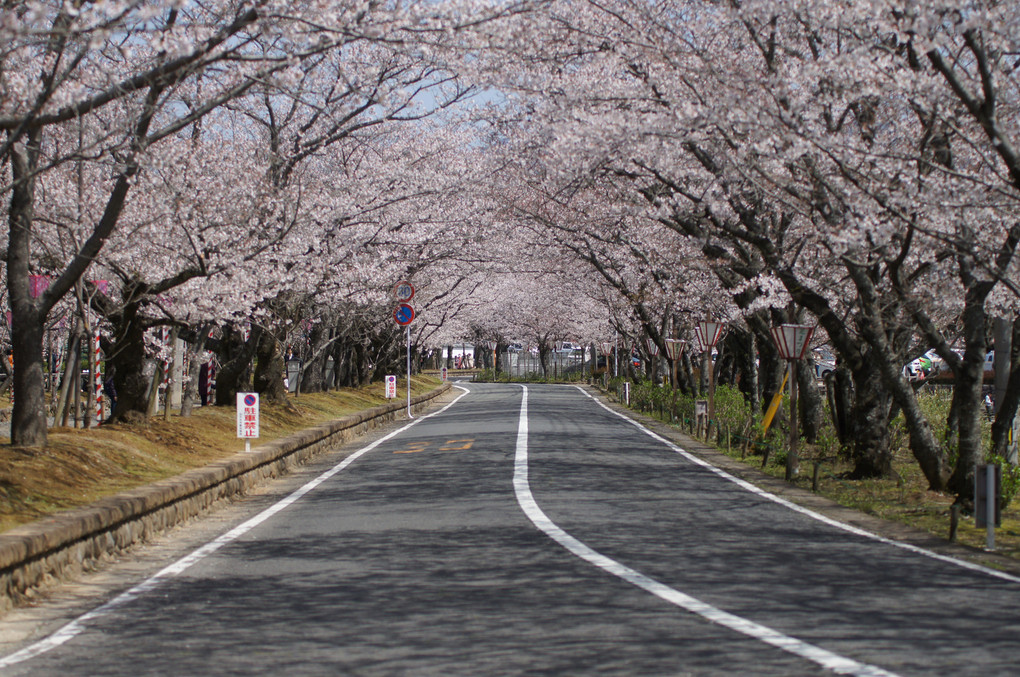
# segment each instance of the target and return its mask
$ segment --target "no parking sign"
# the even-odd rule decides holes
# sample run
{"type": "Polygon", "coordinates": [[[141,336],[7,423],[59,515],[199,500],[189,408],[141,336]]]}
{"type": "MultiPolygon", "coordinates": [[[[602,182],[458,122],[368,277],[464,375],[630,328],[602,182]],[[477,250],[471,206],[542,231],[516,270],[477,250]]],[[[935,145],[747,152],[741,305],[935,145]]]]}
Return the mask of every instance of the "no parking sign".
{"type": "Polygon", "coordinates": [[[245,439],[259,438],[259,395],[256,393],[242,393],[238,392],[236,396],[237,416],[237,437],[245,439]]]}

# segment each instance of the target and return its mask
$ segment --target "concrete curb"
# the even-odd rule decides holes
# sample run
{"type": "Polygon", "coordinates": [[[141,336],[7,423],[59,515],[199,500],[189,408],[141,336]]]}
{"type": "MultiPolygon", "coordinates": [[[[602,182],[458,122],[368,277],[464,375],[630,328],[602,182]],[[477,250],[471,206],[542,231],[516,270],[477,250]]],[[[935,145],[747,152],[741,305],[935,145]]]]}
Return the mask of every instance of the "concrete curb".
{"type": "MultiPolygon", "coordinates": [[[[171,478],[115,495],[85,507],[56,514],[0,534],[0,609],[5,610],[32,595],[38,588],[78,571],[89,568],[96,562],[202,513],[217,501],[238,496],[264,480],[281,475],[314,455],[334,449],[371,429],[398,418],[406,409],[406,403],[394,403],[373,408],[301,431],[201,468],[196,468],[171,478]]],[[[447,392],[451,386],[445,385],[411,400],[412,410],[423,409],[433,399],[447,392]]]]}

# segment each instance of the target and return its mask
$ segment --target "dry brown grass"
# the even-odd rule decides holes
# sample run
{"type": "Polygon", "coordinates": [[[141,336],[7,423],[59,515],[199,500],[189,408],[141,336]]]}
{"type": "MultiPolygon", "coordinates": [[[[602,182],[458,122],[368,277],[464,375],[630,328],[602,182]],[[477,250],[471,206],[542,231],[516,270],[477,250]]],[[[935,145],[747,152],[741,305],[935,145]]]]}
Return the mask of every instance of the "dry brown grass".
{"type": "MultiPolygon", "coordinates": [[[[243,450],[245,444],[236,437],[235,410],[230,407],[201,407],[186,419],[174,414],[167,421],[160,415],[143,424],[112,424],[90,429],[55,428],[49,431],[47,448],[39,449],[22,449],[10,447],[9,439],[2,439],[0,449],[0,532],[54,512],[82,506],[119,492],[176,475],[186,470],[204,465],[243,450]]],[[[297,430],[385,403],[381,383],[358,389],[347,389],[337,392],[291,396],[288,406],[263,404],[260,413],[260,437],[256,444],[277,439],[297,430]]],[[[434,388],[440,383],[435,377],[421,376],[414,379],[413,393],[418,395],[434,388]]]]}

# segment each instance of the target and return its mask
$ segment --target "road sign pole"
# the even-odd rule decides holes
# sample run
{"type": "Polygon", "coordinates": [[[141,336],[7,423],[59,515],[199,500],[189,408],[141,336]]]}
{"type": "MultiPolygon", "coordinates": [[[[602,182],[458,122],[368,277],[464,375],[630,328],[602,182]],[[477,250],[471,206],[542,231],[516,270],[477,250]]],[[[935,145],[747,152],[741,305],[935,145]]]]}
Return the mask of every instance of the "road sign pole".
{"type": "Polygon", "coordinates": [[[414,418],[411,409],[411,352],[410,329],[410,325],[407,325],[406,329],[407,343],[407,347],[406,351],[407,355],[407,414],[408,418],[414,418]]]}

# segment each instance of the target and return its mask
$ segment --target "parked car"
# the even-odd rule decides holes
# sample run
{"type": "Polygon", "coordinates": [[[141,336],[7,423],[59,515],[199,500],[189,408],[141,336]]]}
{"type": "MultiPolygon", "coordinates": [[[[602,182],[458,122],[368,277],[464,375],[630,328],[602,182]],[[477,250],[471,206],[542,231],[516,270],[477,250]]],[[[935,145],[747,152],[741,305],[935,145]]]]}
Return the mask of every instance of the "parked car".
{"type": "Polygon", "coordinates": [[[816,349],[813,352],[814,366],[817,378],[823,380],[836,370],[836,366],[835,357],[827,351],[816,349]]]}
{"type": "Polygon", "coordinates": [[[915,360],[903,367],[903,375],[911,382],[915,382],[923,380],[928,376],[922,368],[921,363],[917,360],[915,360]]]}

